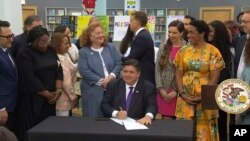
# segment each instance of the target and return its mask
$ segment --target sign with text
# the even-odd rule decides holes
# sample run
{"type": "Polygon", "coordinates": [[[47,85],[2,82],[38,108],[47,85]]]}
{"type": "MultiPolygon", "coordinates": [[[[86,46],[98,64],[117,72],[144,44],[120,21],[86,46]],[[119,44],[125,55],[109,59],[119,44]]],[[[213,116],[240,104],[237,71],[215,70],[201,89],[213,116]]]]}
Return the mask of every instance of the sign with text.
{"type": "Polygon", "coordinates": [[[128,25],[129,27],[130,20],[130,16],[115,16],[114,19],[114,35],[113,40],[116,41],[121,41],[125,35],[127,31],[128,25]]]}

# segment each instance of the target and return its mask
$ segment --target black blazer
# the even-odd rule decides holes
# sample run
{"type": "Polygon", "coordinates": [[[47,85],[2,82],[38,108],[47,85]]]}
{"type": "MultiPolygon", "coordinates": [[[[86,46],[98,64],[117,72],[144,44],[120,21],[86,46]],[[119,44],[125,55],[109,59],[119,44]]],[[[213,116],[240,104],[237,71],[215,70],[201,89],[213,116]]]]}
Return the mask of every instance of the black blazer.
{"type": "MultiPolygon", "coordinates": [[[[155,116],[157,112],[156,94],[156,90],[154,85],[147,81],[141,78],[138,81],[133,93],[130,105],[128,112],[128,116],[132,118],[140,118],[144,117],[146,113],[151,113],[155,116]]],[[[107,88],[101,103],[101,109],[105,117],[112,117],[112,113],[115,109],[119,111],[121,106],[124,109],[126,109],[126,89],[125,82],[121,79],[111,81],[108,85],[107,88]]]]}
{"type": "Polygon", "coordinates": [[[241,36],[237,43],[236,47],[235,48],[234,66],[234,73],[235,71],[234,75],[235,73],[235,79],[237,76],[237,71],[239,63],[242,53],[244,47],[247,39],[246,36],[247,35],[242,35],[244,36],[241,36]]]}
{"type": "Polygon", "coordinates": [[[143,29],[137,34],[131,44],[131,50],[129,56],[121,58],[124,61],[128,59],[135,59],[139,61],[140,66],[141,70],[141,77],[149,81],[154,84],[155,84],[155,72],[154,53],[154,43],[150,34],[146,29],[143,29]]]}
{"type": "Polygon", "coordinates": [[[0,50],[0,109],[4,108],[5,107],[8,112],[12,112],[13,111],[15,107],[18,94],[18,81],[17,76],[16,67],[12,66],[14,65],[10,63],[6,60],[8,59],[5,53],[1,47],[0,50]]]}
{"type": "Polygon", "coordinates": [[[14,59],[16,60],[17,55],[19,51],[23,48],[28,46],[27,37],[27,33],[25,32],[23,33],[18,35],[14,37],[12,44],[12,48],[11,46],[10,50],[14,59]]]}

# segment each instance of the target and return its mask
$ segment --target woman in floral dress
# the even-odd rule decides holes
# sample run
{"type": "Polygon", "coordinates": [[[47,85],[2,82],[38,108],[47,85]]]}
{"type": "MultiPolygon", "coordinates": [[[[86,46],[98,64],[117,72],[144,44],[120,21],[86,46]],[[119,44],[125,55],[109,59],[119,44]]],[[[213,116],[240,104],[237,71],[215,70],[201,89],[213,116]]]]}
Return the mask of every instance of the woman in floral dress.
{"type": "Polygon", "coordinates": [[[209,27],[205,22],[200,20],[196,20],[191,22],[188,28],[188,37],[191,44],[182,48],[177,54],[174,62],[176,66],[176,78],[178,90],[179,95],[177,99],[176,112],[176,118],[179,119],[190,120],[194,120],[195,125],[194,130],[196,134],[196,141],[219,141],[218,128],[218,110],[203,110],[201,107],[201,85],[212,84],[217,84],[218,79],[220,74],[220,70],[224,67],[224,63],[221,55],[218,49],[212,45],[207,42],[209,31],[209,27]]]}

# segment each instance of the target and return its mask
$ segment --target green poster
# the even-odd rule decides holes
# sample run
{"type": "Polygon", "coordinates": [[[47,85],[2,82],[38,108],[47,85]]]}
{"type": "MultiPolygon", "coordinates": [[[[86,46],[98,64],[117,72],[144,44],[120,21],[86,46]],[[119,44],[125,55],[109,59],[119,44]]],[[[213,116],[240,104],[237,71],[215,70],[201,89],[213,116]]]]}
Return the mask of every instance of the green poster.
{"type": "Polygon", "coordinates": [[[108,35],[109,29],[109,16],[97,16],[99,19],[101,23],[101,24],[103,27],[105,31],[105,34],[108,35]]]}

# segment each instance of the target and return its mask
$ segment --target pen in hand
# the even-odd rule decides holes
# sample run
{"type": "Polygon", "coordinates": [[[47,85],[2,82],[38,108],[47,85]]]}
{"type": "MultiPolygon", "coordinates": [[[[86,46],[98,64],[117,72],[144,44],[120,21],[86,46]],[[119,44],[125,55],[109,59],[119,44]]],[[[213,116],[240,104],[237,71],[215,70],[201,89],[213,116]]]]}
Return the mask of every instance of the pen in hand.
{"type": "Polygon", "coordinates": [[[125,119],[127,116],[127,111],[123,110],[124,109],[120,106],[119,105],[119,110],[120,110],[117,115],[117,118],[120,119],[125,119]]]}

